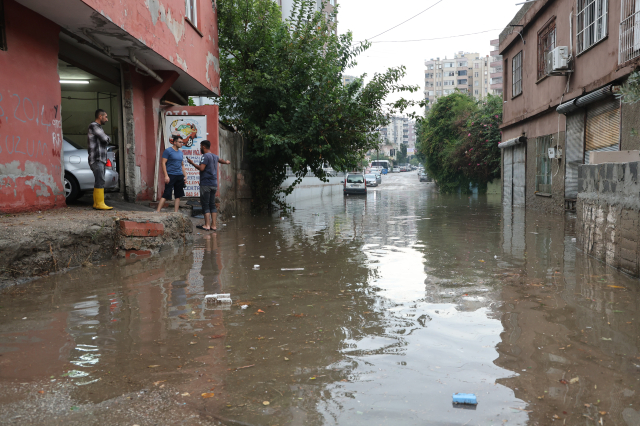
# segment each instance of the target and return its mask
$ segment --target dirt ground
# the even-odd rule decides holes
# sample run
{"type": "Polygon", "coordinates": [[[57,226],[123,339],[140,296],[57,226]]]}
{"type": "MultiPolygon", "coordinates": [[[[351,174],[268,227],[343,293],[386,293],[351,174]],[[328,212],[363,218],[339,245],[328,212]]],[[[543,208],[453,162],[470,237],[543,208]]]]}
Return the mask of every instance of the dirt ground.
{"type": "Polygon", "coordinates": [[[59,209],[18,214],[6,214],[0,216],[0,288],[23,282],[33,277],[42,276],[61,271],[70,267],[83,265],[110,258],[115,254],[116,230],[116,221],[125,219],[137,221],[146,219],[156,222],[166,220],[166,216],[175,214],[168,208],[159,214],[152,209],[144,205],[111,200],[109,204],[115,209],[104,211],[93,210],[90,203],[85,203],[84,197],[69,207],[59,209]]]}

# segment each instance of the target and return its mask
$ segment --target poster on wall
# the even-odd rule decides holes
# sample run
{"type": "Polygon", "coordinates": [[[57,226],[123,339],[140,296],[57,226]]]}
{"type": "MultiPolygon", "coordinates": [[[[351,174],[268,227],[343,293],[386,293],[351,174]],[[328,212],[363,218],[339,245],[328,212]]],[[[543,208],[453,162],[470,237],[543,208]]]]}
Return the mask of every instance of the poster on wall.
{"type": "Polygon", "coordinates": [[[185,168],[187,175],[185,183],[185,193],[186,197],[199,197],[199,171],[187,163],[189,157],[194,163],[199,164],[202,156],[200,149],[200,141],[207,139],[207,130],[206,116],[170,115],[167,114],[166,118],[165,141],[165,149],[171,146],[169,140],[171,136],[178,134],[184,139],[185,143],[181,149],[184,159],[185,168]]]}

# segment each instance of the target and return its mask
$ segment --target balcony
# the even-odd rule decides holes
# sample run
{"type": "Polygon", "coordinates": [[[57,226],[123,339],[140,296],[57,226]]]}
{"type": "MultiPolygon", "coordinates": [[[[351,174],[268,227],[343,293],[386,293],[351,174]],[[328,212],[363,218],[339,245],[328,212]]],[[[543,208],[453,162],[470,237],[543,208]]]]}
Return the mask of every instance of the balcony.
{"type": "Polygon", "coordinates": [[[496,59],[496,61],[489,63],[489,67],[494,68],[503,66],[502,61],[497,61],[496,59]]]}
{"type": "Polygon", "coordinates": [[[499,44],[499,39],[493,39],[495,40],[491,40],[490,43],[491,46],[496,46],[496,48],[499,44]]]}
{"type": "Polygon", "coordinates": [[[491,73],[490,76],[492,78],[499,78],[503,77],[503,73],[501,72],[494,72],[496,73],[491,73]]]}
{"type": "Polygon", "coordinates": [[[497,83],[499,84],[492,84],[490,85],[490,89],[495,90],[502,90],[503,88],[503,84],[501,83],[497,83]]]}
{"type": "Polygon", "coordinates": [[[499,50],[494,50],[490,52],[490,56],[492,57],[496,57],[500,56],[499,54],[499,50]]]}

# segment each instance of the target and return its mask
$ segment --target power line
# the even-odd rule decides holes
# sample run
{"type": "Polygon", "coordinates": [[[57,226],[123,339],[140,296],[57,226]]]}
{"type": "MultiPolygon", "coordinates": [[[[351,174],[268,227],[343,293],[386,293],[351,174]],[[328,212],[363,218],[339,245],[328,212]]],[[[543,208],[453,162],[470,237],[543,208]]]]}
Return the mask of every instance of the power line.
{"type": "Polygon", "coordinates": [[[398,43],[413,42],[428,41],[455,38],[485,33],[494,31],[503,30],[499,28],[500,29],[493,29],[472,33],[443,37],[425,39],[407,40],[399,40],[391,41],[393,40],[385,41],[375,41],[370,43],[398,43]]]}
{"type": "Polygon", "coordinates": [[[368,40],[372,40],[372,39],[377,37],[398,27],[420,15],[443,1],[444,0],[440,0],[430,6],[426,9],[413,16],[408,19],[393,27],[368,39],[368,40]]]}

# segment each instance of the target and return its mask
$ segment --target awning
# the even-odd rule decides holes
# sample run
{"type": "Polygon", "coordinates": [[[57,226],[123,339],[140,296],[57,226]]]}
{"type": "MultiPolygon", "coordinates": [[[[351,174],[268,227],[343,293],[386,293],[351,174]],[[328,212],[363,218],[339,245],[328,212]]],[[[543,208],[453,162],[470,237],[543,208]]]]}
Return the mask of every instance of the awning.
{"type": "Polygon", "coordinates": [[[502,149],[510,147],[526,142],[527,138],[525,136],[522,136],[515,138],[499,143],[498,146],[501,150],[502,149]]]}
{"type": "Polygon", "coordinates": [[[594,102],[604,99],[610,96],[614,95],[614,86],[611,84],[596,90],[588,94],[581,96],[569,101],[562,104],[557,107],[556,111],[560,114],[567,114],[594,102]]]}

